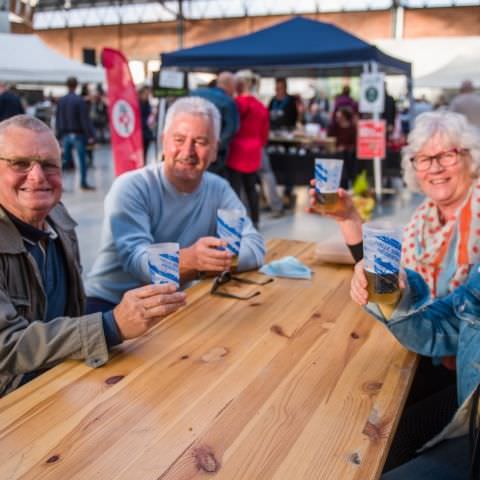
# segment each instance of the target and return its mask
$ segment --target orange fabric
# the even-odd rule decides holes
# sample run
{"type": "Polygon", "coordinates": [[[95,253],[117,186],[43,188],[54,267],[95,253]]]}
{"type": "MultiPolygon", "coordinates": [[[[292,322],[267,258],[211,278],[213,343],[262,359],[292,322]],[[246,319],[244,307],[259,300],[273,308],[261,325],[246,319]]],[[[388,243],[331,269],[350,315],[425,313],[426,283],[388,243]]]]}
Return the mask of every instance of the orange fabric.
{"type": "Polygon", "coordinates": [[[468,247],[468,243],[470,236],[470,227],[472,218],[471,203],[472,202],[468,201],[465,206],[461,213],[460,218],[459,232],[460,238],[458,253],[458,263],[461,264],[466,265],[470,264],[469,257],[468,247]]]}

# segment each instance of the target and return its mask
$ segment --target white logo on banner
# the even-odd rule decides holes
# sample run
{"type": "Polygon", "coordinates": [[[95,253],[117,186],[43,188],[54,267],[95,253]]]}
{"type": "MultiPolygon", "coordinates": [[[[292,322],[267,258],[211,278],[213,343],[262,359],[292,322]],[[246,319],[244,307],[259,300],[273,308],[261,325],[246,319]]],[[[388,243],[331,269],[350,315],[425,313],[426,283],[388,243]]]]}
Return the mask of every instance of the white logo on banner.
{"type": "Polygon", "coordinates": [[[118,135],[124,138],[129,137],[134,130],[135,126],[135,117],[133,109],[127,101],[121,99],[116,101],[113,107],[112,113],[113,125],[115,130],[118,135]]]}

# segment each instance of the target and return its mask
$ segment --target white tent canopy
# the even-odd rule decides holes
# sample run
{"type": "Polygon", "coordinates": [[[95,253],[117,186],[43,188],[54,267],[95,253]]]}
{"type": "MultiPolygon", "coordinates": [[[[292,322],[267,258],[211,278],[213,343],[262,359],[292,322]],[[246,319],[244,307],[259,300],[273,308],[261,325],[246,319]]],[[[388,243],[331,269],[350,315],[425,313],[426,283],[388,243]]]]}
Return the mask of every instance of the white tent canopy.
{"type": "Polygon", "coordinates": [[[470,36],[468,37],[429,37],[406,39],[379,39],[373,42],[377,46],[390,55],[412,62],[413,74],[414,79],[425,76],[443,67],[456,57],[466,54],[480,54],[480,36],[470,36]]]}
{"type": "Polygon", "coordinates": [[[404,39],[382,39],[375,42],[380,48],[390,54],[411,62],[413,69],[414,87],[445,88],[459,88],[463,80],[471,80],[475,85],[480,86],[480,36],[472,36],[470,37],[447,37],[404,39]]]}
{"type": "Polygon", "coordinates": [[[104,73],[102,68],[94,67],[69,59],[47,46],[38,36],[31,34],[24,35],[20,34],[0,33],[0,81],[15,83],[42,84],[52,85],[65,83],[67,77],[74,76],[81,83],[96,83],[104,81],[104,73]]]}
{"type": "Polygon", "coordinates": [[[470,80],[478,88],[480,88],[480,51],[476,53],[472,52],[456,57],[443,67],[427,75],[420,77],[415,80],[415,86],[422,87],[458,89],[462,80],[470,80]]]}

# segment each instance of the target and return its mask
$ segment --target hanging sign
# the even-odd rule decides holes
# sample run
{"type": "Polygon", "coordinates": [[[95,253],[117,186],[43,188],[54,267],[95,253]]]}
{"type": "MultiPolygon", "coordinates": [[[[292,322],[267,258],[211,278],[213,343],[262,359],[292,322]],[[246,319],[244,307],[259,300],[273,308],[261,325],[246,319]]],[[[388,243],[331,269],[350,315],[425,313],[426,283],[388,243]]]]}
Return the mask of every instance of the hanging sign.
{"type": "Polygon", "coordinates": [[[162,69],[158,72],[153,72],[152,92],[155,97],[177,97],[186,96],[188,92],[188,87],[187,76],[185,72],[176,71],[174,70],[162,69]]]}
{"type": "Polygon", "coordinates": [[[384,110],[384,98],[385,94],[384,87],[384,73],[364,73],[361,75],[360,94],[360,98],[359,111],[362,113],[382,114],[384,110]]]}
{"type": "Polygon", "coordinates": [[[357,158],[362,159],[385,158],[386,152],[386,124],[385,120],[359,120],[357,124],[358,131],[357,134],[357,158]]]}

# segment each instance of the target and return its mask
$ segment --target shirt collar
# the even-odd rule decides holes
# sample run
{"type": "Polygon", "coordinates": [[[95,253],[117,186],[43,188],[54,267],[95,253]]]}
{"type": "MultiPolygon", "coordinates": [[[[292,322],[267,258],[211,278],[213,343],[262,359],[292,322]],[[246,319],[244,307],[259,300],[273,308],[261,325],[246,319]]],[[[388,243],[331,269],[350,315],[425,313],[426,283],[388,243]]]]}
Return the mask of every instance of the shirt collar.
{"type": "Polygon", "coordinates": [[[12,222],[16,227],[23,238],[27,241],[31,243],[36,243],[42,240],[48,239],[55,240],[58,236],[58,235],[50,224],[46,220],[45,225],[46,225],[44,230],[38,229],[29,224],[24,222],[3,207],[5,212],[12,222]]]}

